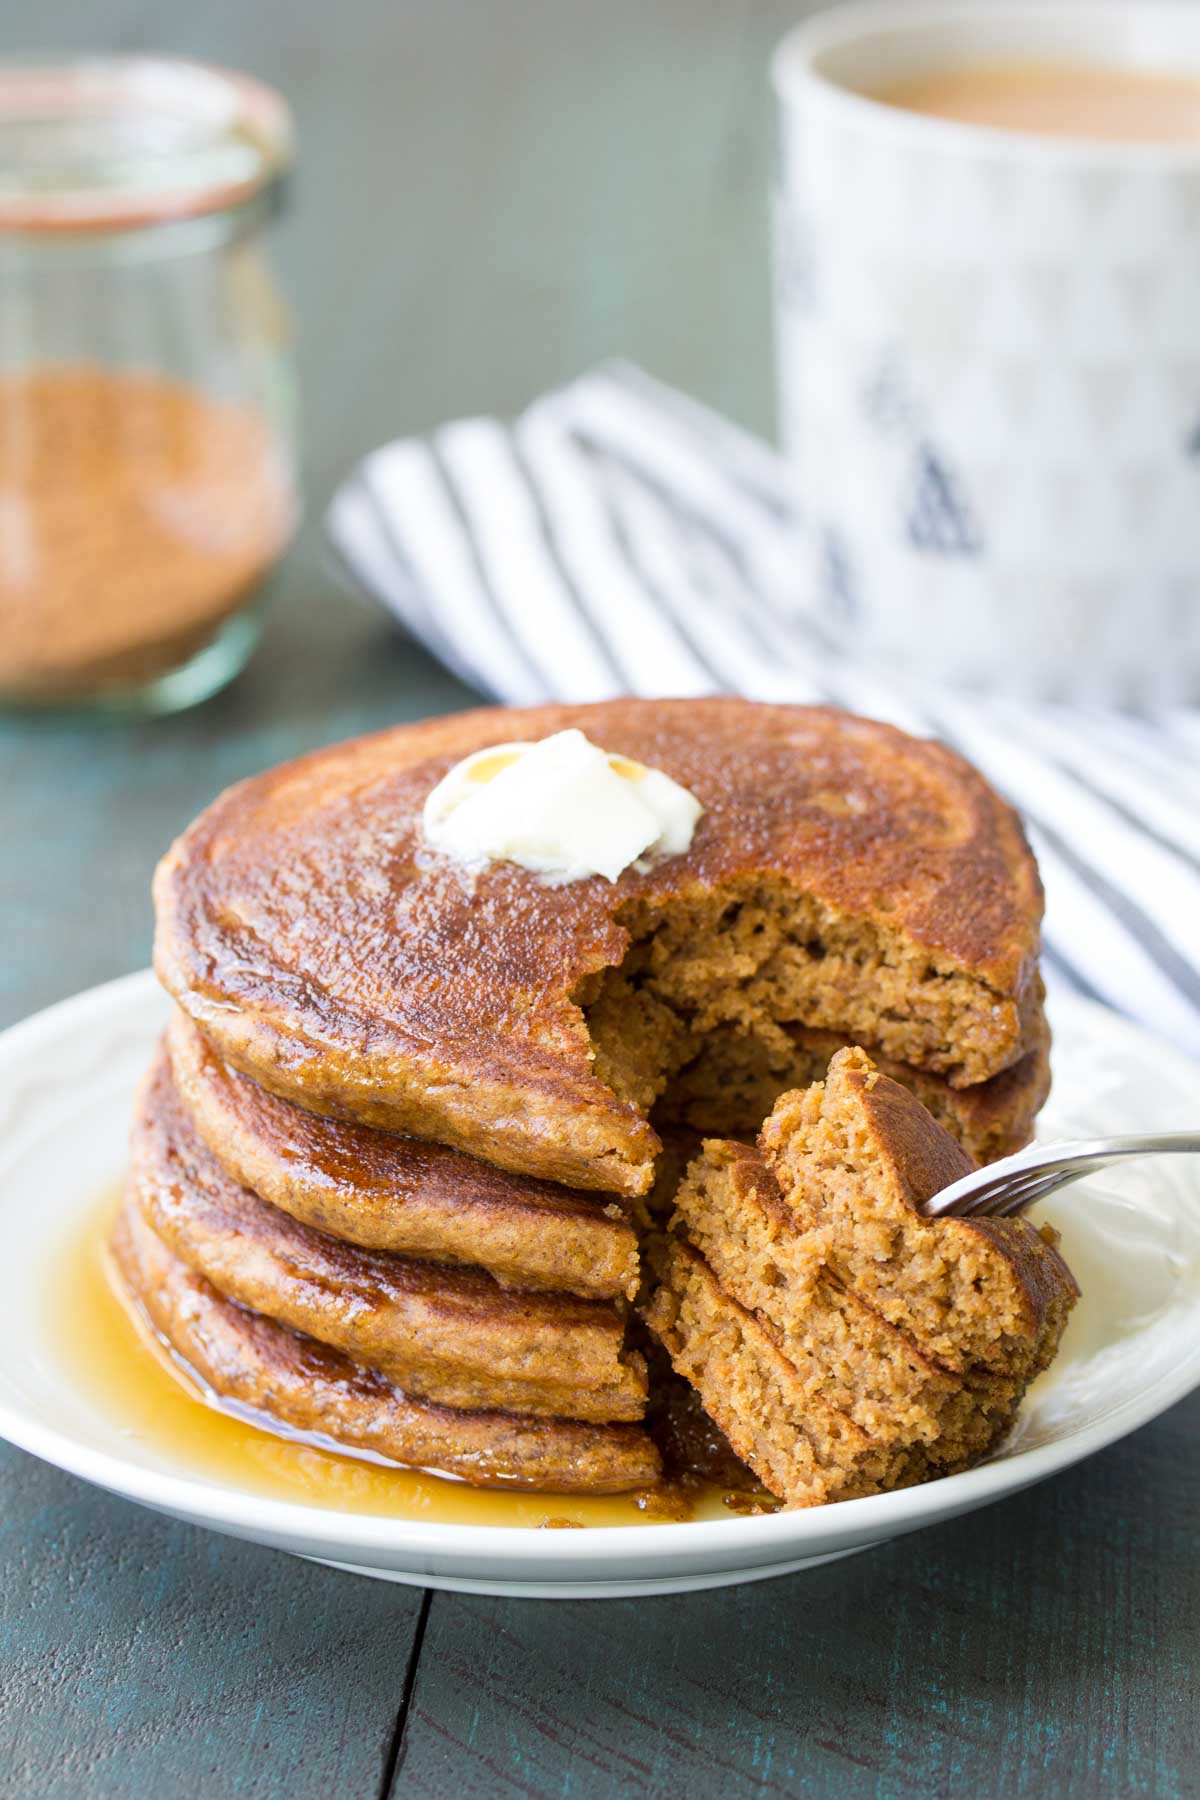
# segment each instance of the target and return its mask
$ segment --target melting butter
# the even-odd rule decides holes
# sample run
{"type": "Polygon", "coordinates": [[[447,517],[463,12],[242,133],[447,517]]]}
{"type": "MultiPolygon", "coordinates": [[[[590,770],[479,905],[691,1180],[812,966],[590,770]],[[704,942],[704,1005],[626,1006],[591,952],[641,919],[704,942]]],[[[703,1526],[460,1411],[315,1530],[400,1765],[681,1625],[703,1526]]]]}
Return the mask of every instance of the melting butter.
{"type": "Polygon", "coordinates": [[[579,729],[569,729],[534,743],[515,742],[482,749],[455,765],[428,795],[423,812],[423,835],[429,847],[471,867],[494,861],[515,863],[554,882],[564,883],[599,875],[613,883],[627,868],[686,852],[703,809],[696,797],[661,771],[596,746],[579,729]]]}

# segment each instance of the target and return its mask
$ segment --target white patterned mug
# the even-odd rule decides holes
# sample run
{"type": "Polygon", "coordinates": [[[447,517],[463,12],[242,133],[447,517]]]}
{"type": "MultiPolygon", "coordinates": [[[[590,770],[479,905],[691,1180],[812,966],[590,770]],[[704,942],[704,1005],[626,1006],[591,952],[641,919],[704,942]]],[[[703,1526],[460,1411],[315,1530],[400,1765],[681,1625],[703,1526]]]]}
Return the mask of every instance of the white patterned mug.
{"type": "Polygon", "coordinates": [[[780,113],[775,212],[778,418],[815,556],[816,601],[858,653],[891,668],[944,681],[1078,700],[1165,705],[1200,696],[1200,147],[1039,136],[943,121],[867,98],[883,84],[988,59],[1070,61],[1200,72],[1200,6],[1138,5],[913,5],[887,1],[840,8],[803,24],[781,43],[772,66],[780,113]]]}

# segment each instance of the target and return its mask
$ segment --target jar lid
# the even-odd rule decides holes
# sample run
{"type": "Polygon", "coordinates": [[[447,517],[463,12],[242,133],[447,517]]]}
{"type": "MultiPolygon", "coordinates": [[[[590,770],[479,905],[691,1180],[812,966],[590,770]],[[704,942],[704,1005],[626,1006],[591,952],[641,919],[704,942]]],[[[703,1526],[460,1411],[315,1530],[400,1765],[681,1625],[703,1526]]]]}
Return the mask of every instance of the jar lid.
{"type": "Polygon", "coordinates": [[[0,232],[119,231],[235,208],[277,181],[292,159],[292,123],[287,105],[276,91],[243,74],[182,60],[139,57],[83,59],[63,64],[21,62],[0,64],[0,232]]]}

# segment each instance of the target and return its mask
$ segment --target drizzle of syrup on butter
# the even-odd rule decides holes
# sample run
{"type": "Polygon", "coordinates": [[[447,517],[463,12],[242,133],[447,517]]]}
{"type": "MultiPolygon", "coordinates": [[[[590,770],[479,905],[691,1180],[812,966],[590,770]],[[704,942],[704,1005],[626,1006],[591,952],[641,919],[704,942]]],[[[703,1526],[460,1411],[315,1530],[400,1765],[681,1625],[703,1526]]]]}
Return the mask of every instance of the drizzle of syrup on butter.
{"type": "Polygon", "coordinates": [[[335,1453],[302,1435],[265,1429],[216,1406],[123,1297],[105,1249],[121,1195],[109,1194],[54,1264],[57,1338],[74,1385],[129,1438],[140,1440],[174,1470],[262,1496],[336,1510],[432,1522],[547,1528],[650,1525],[668,1520],[729,1518],[731,1510],[720,1487],[701,1486],[638,1495],[586,1496],[475,1489],[461,1482],[335,1453]]]}

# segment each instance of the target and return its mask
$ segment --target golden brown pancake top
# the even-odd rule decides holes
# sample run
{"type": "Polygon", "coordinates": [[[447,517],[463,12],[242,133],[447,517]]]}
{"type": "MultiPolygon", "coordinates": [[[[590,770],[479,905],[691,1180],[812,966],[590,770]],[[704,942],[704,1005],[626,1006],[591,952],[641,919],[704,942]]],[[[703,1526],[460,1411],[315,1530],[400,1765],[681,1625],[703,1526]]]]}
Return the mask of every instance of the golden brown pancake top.
{"type": "Polygon", "coordinates": [[[479,711],[389,731],[309,755],[228,790],[183,834],[158,869],[156,965],[163,982],[231,1063],[312,1109],[396,1126],[488,1156],[487,1132],[496,1134],[495,1161],[591,1186],[640,1191],[658,1140],[640,1114],[594,1077],[584,1017],[572,997],[586,977],[621,962],[630,937],[616,915],[629,902],[656,903],[758,876],[790,881],[842,916],[878,921],[927,951],[940,970],[967,972],[1008,1001],[1027,997],[1035,976],[1041,906],[1039,879],[1016,817],[972,768],[946,748],[831,709],[770,707],[730,698],[479,711]],[[422,848],[419,819],[427,794],[457,760],[494,742],[540,738],[576,725],[603,747],[661,769],[695,793],[705,808],[688,853],[609,883],[599,877],[556,887],[509,863],[470,872],[422,848]],[[574,1162],[561,1167],[549,1151],[569,1131],[574,1162]],[[421,1098],[396,1110],[392,1098],[400,1091],[421,1098]],[[613,1151],[613,1121],[620,1120],[625,1142],[613,1151]]]}

